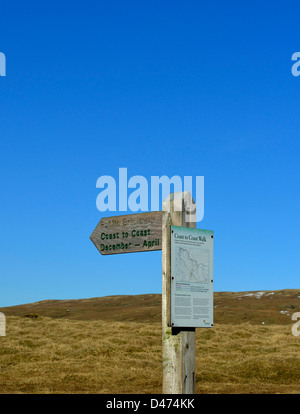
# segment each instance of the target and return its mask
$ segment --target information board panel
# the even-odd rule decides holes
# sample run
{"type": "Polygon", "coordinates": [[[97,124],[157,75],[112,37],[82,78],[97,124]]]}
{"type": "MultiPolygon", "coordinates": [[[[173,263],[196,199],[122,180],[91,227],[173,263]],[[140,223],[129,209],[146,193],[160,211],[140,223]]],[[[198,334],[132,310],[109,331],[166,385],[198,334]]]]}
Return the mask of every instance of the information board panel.
{"type": "Polygon", "coordinates": [[[157,211],[155,212],[150,212],[102,218],[94,230],[90,238],[102,255],[121,254],[121,253],[142,252],[160,250],[162,249],[162,211],[157,211]]]}
{"type": "Polygon", "coordinates": [[[194,228],[171,226],[171,325],[175,327],[213,327],[213,231],[194,228]]]}

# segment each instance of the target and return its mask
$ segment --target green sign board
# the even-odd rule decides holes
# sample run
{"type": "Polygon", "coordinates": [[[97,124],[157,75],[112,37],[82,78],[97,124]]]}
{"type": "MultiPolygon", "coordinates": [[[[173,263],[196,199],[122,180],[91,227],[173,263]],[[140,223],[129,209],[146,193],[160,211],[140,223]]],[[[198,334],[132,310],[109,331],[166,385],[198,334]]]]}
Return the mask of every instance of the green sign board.
{"type": "Polygon", "coordinates": [[[171,325],[175,327],[213,327],[213,231],[185,227],[171,226],[171,325]]]}

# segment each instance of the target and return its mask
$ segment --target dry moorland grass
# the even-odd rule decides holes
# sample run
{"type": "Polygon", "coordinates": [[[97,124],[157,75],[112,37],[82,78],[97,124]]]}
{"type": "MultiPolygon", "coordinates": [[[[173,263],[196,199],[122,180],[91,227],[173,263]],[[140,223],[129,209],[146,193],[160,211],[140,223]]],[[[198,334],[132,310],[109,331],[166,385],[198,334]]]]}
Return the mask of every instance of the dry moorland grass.
{"type": "MultiPolygon", "coordinates": [[[[30,318],[22,316],[7,316],[7,335],[0,338],[0,393],[63,393],[145,393],[150,394],[162,392],[161,327],[159,322],[146,323],[136,322],[85,321],[44,317],[30,318]]],[[[196,329],[196,393],[300,393],[300,364],[299,358],[300,344],[300,337],[292,336],[291,325],[280,325],[258,326],[247,322],[240,324],[217,324],[211,329],[196,329]]]]}

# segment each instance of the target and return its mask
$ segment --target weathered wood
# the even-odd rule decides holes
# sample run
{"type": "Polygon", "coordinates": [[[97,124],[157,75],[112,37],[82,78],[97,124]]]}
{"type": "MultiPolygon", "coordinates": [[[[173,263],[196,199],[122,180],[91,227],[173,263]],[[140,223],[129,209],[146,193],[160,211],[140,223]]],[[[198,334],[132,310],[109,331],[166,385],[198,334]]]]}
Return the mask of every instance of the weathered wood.
{"type": "Polygon", "coordinates": [[[91,235],[90,238],[102,255],[149,251],[160,250],[162,249],[162,212],[160,211],[155,212],[143,213],[102,218],[91,235]]]}
{"type": "Polygon", "coordinates": [[[171,252],[170,225],[190,227],[196,227],[196,222],[189,222],[189,211],[195,213],[195,204],[189,192],[182,193],[172,193],[163,203],[162,228],[162,329],[163,375],[163,394],[193,394],[195,391],[195,329],[191,328],[173,328],[170,326],[171,268],[171,252]]]}

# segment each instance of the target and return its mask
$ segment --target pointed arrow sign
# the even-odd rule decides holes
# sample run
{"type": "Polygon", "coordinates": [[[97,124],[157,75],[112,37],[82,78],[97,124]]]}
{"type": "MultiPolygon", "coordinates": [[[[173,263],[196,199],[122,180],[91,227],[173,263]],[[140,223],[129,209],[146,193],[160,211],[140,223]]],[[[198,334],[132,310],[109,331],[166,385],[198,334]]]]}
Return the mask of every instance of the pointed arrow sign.
{"type": "Polygon", "coordinates": [[[121,254],[121,253],[142,252],[160,250],[162,249],[162,211],[157,211],[155,212],[143,213],[102,218],[91,235],[90,238],[96,247],[102,255],[121,254]]]}

